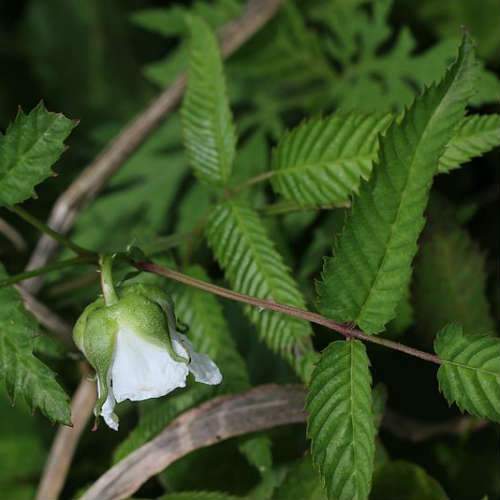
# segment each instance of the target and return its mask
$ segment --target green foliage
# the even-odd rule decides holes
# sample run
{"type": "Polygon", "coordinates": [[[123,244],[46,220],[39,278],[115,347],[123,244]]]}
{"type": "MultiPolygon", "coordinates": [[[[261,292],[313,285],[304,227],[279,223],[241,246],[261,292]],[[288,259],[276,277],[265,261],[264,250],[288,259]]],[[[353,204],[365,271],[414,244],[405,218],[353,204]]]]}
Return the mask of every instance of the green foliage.
{"type": "Polygon", "coordinates": [[[375,423],[372,406],[371,377],[369,369],[369,362],[364,345],[356,340],[332,342],[322,354],[321,358],[313,373],[306,404],[309,413],[308,434],[312,441],[312,454],[314,462],[318,466],[329,499],[367,499],[370,491],[374,461],[375,445],[375,423]]]}
{"type": "Polygon", "coordinates": [[[31,0],[26,6],[20,32],[24,38],[22,50],[29,62],[31,71],[25,84],[37,87],[31,92],[38,99],[40,95],[50,95],[50,101],[62,105],[68,113],[82,118],[82,127],[88,130],[90,122],[101,123],[103,119],[123,119],[136,110],[147,94],[139,76],[140,70],[134,51],[134,42],[123,5],[119,0],[108,0],[104,2],[82,2],[78,0],[31,0]],[[37,76],[35,82],[31,73],[37,76]]]}
{"type": "Polygon", "coordinates": [[[34,190],[35,186],[54,174],[52,170],[53,164],[59,159],[65,148],[64,142],[76,124],[61,114],[48,112],[42,102],[27,115],[20,109],[15,120],[8,128],[4,136],[0,136],[0,206],[17,204],[35,195],[34,190]]]}
{"type": "Polygon", "coordinates": [[[500,115],[493,114],[491,115],[473,115],[466,118],[460,125],[456,131],[454,136],[448,145],[440,161],[439,172],[447,172],[469,161],[474,157],[480,156],[485,153],[500,145],[500,115]]]}
{"type": "Polygon", "coordinates": [[[178,119],[172,118],[160,127],[112,179],[106,192],[83,212],[76,223],[74,231],[74,239],[84,246],[104,252],[108,252],[121,250],[131,243],[148,241],[168,224],[170,217],[170,210],[180,185],[188,172],[185,156],[179,149],[181,136],[179,130],[180,124],[178,119]]]}
{"type": "Polygon", "coordinates": [[[263,477],[271,470],[272,464],[271,442],[269,438],[263,434],[259,436],[251,436],[248,438],[242,440],[239,446],[240,451],[245,455],[249,463],[255,467],[263,477]]]}
{"type": "Polygon", "coordinates": [[[299,498],[302,500],[326,500],[326,496],[321,484],[317,471],[313,467],[312,461],[310,455],[292,465],[287,473],[284,481],[273,496],[273,500],[286,500],[294,498],[299,498]]]}
{"type": "Polygon", "coordinates": [[[435,350],[442,362],[438,372],[439,388],[450,404],[455,403],[462,410],[476,416],[489,419],[496,422],[500,422],[500,339],[489,336],[474,336],[465,334],[463,328],[457,325],[448,325],[437,334],[434,346],[435,350]]]}
{"type": "MultiPolygon", "coordinates": [[[[340,112],[325,118],[317,118],[298,126],[282,138],[274,152],[272,165],[273,173],[272,181],[274,189],[285,198],[297,202],[300,206],[311,207],[324,205],[329,206],[348,203],[352,195],[358,193],[360,181],[369,179],[379,148],[379,136],[385,133],[392,120],[389,114],[363,114],[355,112],[344,113],[340,112]]],[[[473,115],[466,118],[460,123],[439,162],[438,173],[446,173],[500,145],[500,115],[473,115]]]]}
{"type": "MultiPolygon", "coordinates": [[[[2,306],[0,310],[0,376],[5,382],[7,392],[13,403],[19,397],[23,397],[33,412],[37,408],[50,419],[67,425],[71,423],[70,416],[69,398],[64,391],[55,380],[54,373],[32,353],[34,337],[39,334],[37,325],[34,319],[24,308],[21,297],[13,287],[2,287],[0,291],[0,302],[2,306]]],[[[0,274],[2,278],[7,276],[0,263],[0,274]]]]}
{"type": "MultiPolygon", "coordinates": [[[[365,346],[357,340],[339,341],[323,317],[318,324],[230,301],[155,274],[139,273],[124,260],[116,259],[115,281],[155,282],[174,298],[179,323],[197,349],[215,360],[224,377],[214,388],[193,383],[166,397],[121,406],[122,432],[83,432],[62,496],[74,498],[109,467],[155,437],[178,417],[210,399],[242,392],[257,384],[297,384],[297,374],[308,387],[307,405],[312,452],[302,423],[257,432],[195,450],[167,468],[134,495],[180,500],[446,499],[495,498],[500,494],[499,463],[496,429],[467,416],[456,425],[456,408],[447,409],[437,391],[426,390],[435,370],[384,349],[388,337],[429,351],[430,338],[448,323],[436,339],[439,387],[447,400],[475,416],[500,422],[500,377],[498,329],[500,290],[495,272],[498,238],[495,180],[500,142],[500,81],[498,77],[498,0],[395,2],[391,0],[288,0],[228,59],[219,52],[220,26],[241,16],[231,34],[246,33],[263,11],[246,9],[247,0],[177,0],[166,7],[118,1],[30,0],[25,8],[7,7],[0,20],[5,73],[0,83],[0,125],[5,128],[18,103],[29,106],[43,98],[81,121],[60,176],[44,185],[74,123],[39,106],[27,115],[21,113],[0,140],[0,207],[29,199],[35,187],[41,199],[27,202],[26,210],[45,221],[55,200],[149,100],[184,73],[188,78],[182,112],[171,111],[130,158],[101,186],[98,181],[83,207],[72,196],[66,208],[78,214],[68,236],[93,251],[113,253],[137,246],[136,256],[251,296],[314,311],[315,282],[328,252],[320,289],[319,310],[348,327],[358,325],[368,333],[384,332],[369,361],[365,346]],[[413,446],[402,432],[395,433],[387,415],[410,423],[459,433],[456,438],[436,435],[413,446]],[[477,49],[487,60],[474,62],[468,34],[452,67],[462,23],[477,36],[477,49]],[[426,209],[432,178],[439,173],[430,204],[426,209]],[[442,193],[455,203],[439,202],[442,193]]],[[[0,288],[0,374],[17,405],[12,409],[0,399],[0,498],[33,498],[55,428],[46,419],[28,414],[38,407],[53,420],[69,421],[69,401],[43,360],[61,374],[61,385],[74,388],[80,375],[72,349],[40,334],[42,329],[24,309],[16,289],[0,288]]],[[[98,294],[99,275],[88,265],[48,274],[36,299],[70,324],[98,294]]],[[[0,213],[0,258],[12,273],[23,271],[40,235],[6,209],[0,213]]],[[[249,4],[268,7],[264,0],[249,4]]]]}
{"type": "MultiPolygon", "coordinates": [[[[421,92],[435,80],[436,75],[444,71],[449,61],[453,58],[455,43],[453,39],[444,40],[422,53],[415,55],[416,42],[408,27],[403,27],[399,33],[394,33],[388,22],[393,0],[382,0],[374,2],[368,1],[331,3],[327,2],[320,3],[314,12],[314,19],[325,24],[335,36],[324,37],[324,46],[328,54],[341,65],[342,70],[338,79],[332,82],[332,92],[339,101],[342,109],[352,109],[368,111],[385,111],[400,110],[411,103],[415,95],[415,87],[421,92]]],[[[478,101],[483,102],[488,99],[489,95],[477,95],[478,101]]],[[[460,22],[454,27],[453,38],[459,33],[460,22]]]]}
{"type": "MultiPolygon", "coordinates": [[[[234,290],[263,299],[271,299],[279,303],[305,308],[304,301],[286,266],[269,238],[261,221],[256,213],[243,203],[229,201],[218,206],[211,216],[207,228],[208,241],[234,290]]],[[[308,323],[300,320],[269,311],[261,311],[255,308],[246,307],[246,312],[251,321],[257,326],[260,336],[272,350],[296,362],[292,352],[296,355],[305,354],[311,348],[307,341],[312,331],[308,323]]]]}
{"type": "Polygon", "coordinates": [[[500,49],[500,35],[496,27],[500,22],[500,3],[496,0],[484,0],[479,7],[477,3],[472,0],[442,0],[438,2],[430,0],[423,0],[418,3],[416,11],[418,16],[432,29],[441,36],[454,36],[458,26],[466,26],[470,33],[477,41],[477,52],[484,57],[491,58],[493,62],[497,62],[496,58],[500,49]]]}
{"type": "Polygon", "coordinates": [[[361,178],[368,179],[371,172],[372,163],[376,158],[378,146],[378,134],[386,129],[391,120],[390,116],[373,114],[362,115],[358,113],[341,114],[337,113],[330,117],[314,119],[302,125],[283,137],[274,152],[272,169],[274,173],[272,180],[274,189],[286,198],[295,201],[302,206],[327,205],[334,205],[348,202],[352,193],[357,193],[361,178]]]}
{"type": "Polygon", "coordinates": [[[0,462],[2,466],[0,470],[0,493],[9,498],[33,498],[35,487],[33,480],[42,470],[45,457],[45,451],[43,447],[42,438],[37,427],[36,422],[29,413],[28,409],[21,405],[17,405],[14,409],[2,394],[0,398],[0,413],[2,417],[0,424],[0,462]]]}
{"type": "Polygon", "coordinates": [[[413,290],[416,320],[419,331],[427,338],[451,322],[457,322],[463,326],[465,332],[472,334],[494,333],[495,328],[486,294],[486,282],[485,257],[465,230],[448,218],[443,221],[443,206],[432,212],[428,226],[423,234],[418,256],[415,265],[415,276],[413,290]]]}
{"type": "Polygon", "coordinates": [[[138,26],[150,31],[167,37],[175,35],[185,34],[189,32],[189,25],[187,21],[189,14],[195,15],[203,19],[212,27],[219,25],[223,21],[237,17],[241,9],[240,3],[236,0],[218,0],[209,4],[203,1],[196,0],[189,8],[181,5],[177,5],[166,8],[156,8],[142,9],[133,13],[131,17],[132,22],[138,26]]]}
{"type": "Polygon", "coordinates": [[[448,497],[440,484],[423,469],[418,465],[402,461],[391,461],[376,470],[374,477],[373,488],[370,500],[385,500],[390,498],[394,498],[400,500],[447,500],[448,497]]]}
{"type": "Polygon", "coordinates": [[[189,34],[189,26],[188,19],[190,14],[201,18],[213,28],[217,27],[239,15],[241,10],[241,2],[237,0],[215,0],[209,4],[203,0],[197,0],[188,7],[177,5],[165,8],[150,8],[137,11],[130,17],[134,23],[144,29],[165,37],[171,37],[177,35],[182,36],[178,47],[169,53],[168,57],[147,64],[144,68],[144,75],[152,82],[161,87],[173,82],[180,72],[185,70],[188,66],[188,42],[183,38],[189,34]]]}
{"type": "Polygon", "coordinates": [[[362,186],[341,236],[336,244],[334,256],[325,263],[322,282],[319,288],[321,310],[331,318],[344,322],[353,322],[369,333],[377,333],[383,330],[386,324],[395,317],[395,310],[401,298],[401,290],[405,290],[409,282],[411,271],[411,262],[417,250],[417,240],[424,223],[423,214],[426,206],[433,177],[436,172],[439,159],[456,126],[460,122],[471,91],[474,59],[471,42],[468,38],[464,38],[457,60],[439,85],[432,87],[417,99],[405,115],[401,123],[394,122],[382,140],[380,159],[369,182],[362,186]]]}
{"type": "Polygon", "coordinates": [[[240,498],[236,496],[231,495],[221,492],[208,492],[196,491],[190,492],[186,491],[182,492],[168,494],[161,497],[157,500],[236,500],[240,498]]]}
{"type": "Polygon", "coordinates": [[[228,102],[221,58],[216,39],[207,24],[199,18],[190,18],[191,32],[190,58],[187,89],[182,108],[183,129],[186,147],[190,162],[197,176],[202,180],[210,184],[225,184],[230,176],[235,153],[236,139],[231,113],[228,102]]]}

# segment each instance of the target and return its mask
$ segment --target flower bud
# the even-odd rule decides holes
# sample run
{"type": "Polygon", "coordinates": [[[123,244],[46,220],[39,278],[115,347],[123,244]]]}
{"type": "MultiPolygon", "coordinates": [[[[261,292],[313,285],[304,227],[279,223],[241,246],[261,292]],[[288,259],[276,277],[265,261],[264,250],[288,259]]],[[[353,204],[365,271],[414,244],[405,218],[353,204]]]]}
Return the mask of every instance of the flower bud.
{"type": "Polygon", "coordinates": [[[212,385],[220,384],[222,377],[219,369],[208,356],[195,352],[191,343],[186,336],[178,332],[171,298],[162,289],[154,285],[138,284],[125,285],[114,290],[109,273],[103,291],[105,295],[86,307],[75,326],[73,335],[76,344],[96,371],[98,391],[98,400],[94,411],[96,416],[102,415],[109,428],[118,430],[118,419],[114,411],[115,404],[125,400],[137,401],[164,396],[177,388],[185,387],[188,374],[192,373],[196,381],[212,385]]]}

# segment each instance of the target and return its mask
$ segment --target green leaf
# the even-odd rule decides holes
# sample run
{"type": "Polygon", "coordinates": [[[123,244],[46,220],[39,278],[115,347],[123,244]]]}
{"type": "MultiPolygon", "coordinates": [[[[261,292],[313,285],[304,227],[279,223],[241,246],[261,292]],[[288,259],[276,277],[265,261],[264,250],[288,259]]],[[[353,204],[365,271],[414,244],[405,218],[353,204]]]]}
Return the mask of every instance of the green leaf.
{"type": "Polygon", "coordinates": [[[496,422],[500,422],[500,339],[489,336],[466,335],[461,326],[452,324],[444,328],[438,333],[434,344],[435,350],[442,362],[437,375],[440,389],[450,404],[456,403],[460,410],[482,418],[486,418],[496,422]]]}
{"type": "Polygon", "coordinates": [[[461,120],[472,89],[471,76],[474,72],[474,59],[471,41],[465,36],[456,63],[452,66],[441,83],[431,88],[415,101],[400,123],[394,122],[382,140],[380,158],[368,183],[362,185],[359,196],[353,201],[353,209],[347,220],[343,233],[336,243],[333,257],[325,262],[321,283],[318,288],[321,309],[324,314],[338,321],[355,323],[368,333],[377,333],[383,330],[386,324],[395,317],[395,312],[403,291],[407,289],[411,273],[411,262],[417,250],[417,240],[424,224],[423,214],[426,206],[433,177],[437,170],[439,159],[455,128],[461,120]]]}
{"type": "Polygon", "coordinates": [[[454,36],[459,26],[466,26],[476,41],[478,54],[482,56],[491,58],[492,62],[497,62],[500,48],[500,33],[496,28],[500,23],[500,12],[498,0],[482,0],[480,9],[474,0],[441,0],[437,2],[430,0],[422,0],[415,4],[417,15],[426,26],[431,29],[440,37],[454,36]]]}
{"type": "Polygon", "coordinates": [[[287,199],[295,201],[303,206],[326,205],[344,203],[350,200],[350,196],[358,191],[361,178],[368,179],[371,172],[372,163],[376,159],[378,147],[378,134],[386,129],[391,120],[391,115],[350,113],[337,113],[327,118],[316,118],[301,125],[284,136],[274,152],[272,167],[274,174],[272,180],[273,188],[287,199]]]}
{"type": "Polygon", "coordinates": [[[34,190],[35,186],[54,174],[51,167],[59,158],[65,149],[64,142],[77,123],[60,114],[48,112],[41,103],[27,115],[20,109],[14,122],[10,124],[5,134],[0,137],[0,206],[17,204],[35,195],[34,190]]]}
{"type": "Polygon", "coordinates": [[[494,333],[495,327],[486,294],[486,282],[485,257],[466,231],[447,217],[443,211],[443,207],[439,206],[430,211],[430,220],[422,236],[419,252],[415,264],[413,293],[417,326],[419,331],[427,339],[449,323],[457,322],[463,326],[465,332],[471,334],[479,334],[494,333]]]}
{"type": "Polygon", "coordinates": [[[266,474],[271,470],[273,461],[272,456],[271,447],[272,443],[268,436],[262,434],[242,438],[239,447],[240,452],[246,457],[249,463],[257,469],[262,476],[266,474]]]}
{"type": "MultiPolygon", "coordinates": [[[[217,390],[222,394],[240,392],[251,387],[245,362],[239,353],[224,316],[222,308],[218,300],[214,295],[183,285],[176,285],[172,290],[176,308],[176,315],[181,322],[189,326],[188,335],[198,351],[206,353],[216,361],[224,375],[224,380],[217,390]]],[[[192,266],[183,272],[195,278],[207,282],[211,282],[205,271],[200,266],[192,266]]]]}
{"type": "Polygon", "coordinates": [[[374,462],[376,429],[373,409],[369,363],[365,347],[359,340],[333,342],[322,354],[321,358],[313,373],[306,404],[309,413],[308,434],[312,441],[312,454],[314,462],[318,467],[329,498],[337,500],[367,499],[370,491],[374,462]]]}
{"type": "Polygon", "coordinates": [[[444,154],[440,159],[439,172],[447,172],[458,167],[474,158],[479,156],[495,148],[500,146],[500,115],[496,114],[490,115],[473,115],[468,117],[461,123],[447,147],[444,154]]]}
{"type": "Polygon", "coordinates": [[[378,468],[374,476],[373,489],[369,500],[385,500],[389,499],[406,500],[447,500],[448,497],[440,484],[423,469],[418,465],[402,461],[392,461],[378,468]]]}
{"type": "MultiPolygon", "coordinates": [[[[393,118],[390,114],[369,114],[352,111],[348,113],[336,113],[328,117],[319,117],[302,124],[283,136],[273,154],[272,170],[274,175],[271,179],[274,190],[288,200],[292,200],[305,207],[340,204],[348,202],[353,194],[358,193],[361,179],[368,180],[371,174],[373,164],[376,160],[379,147],[378,137],[385,133],[393,118]]],[[[500,115],[472,115],[466,118],[460,123],[439,162],[438,173],[445,173],[500,146],[500,115]]]]}
{"type": "Polygon", "coordinates": [[[40,432],[39,423],[32,417],[27,407],[18,404],[14,409],[3,394],[0,394],[0,462],[2,466],[0,470],[0,492],[13,492],[16,486],[24,483],[26,486],[31,482],[30,486],[34,487],[34,479],[38,477],[42,470],[46,457],[46,451],[44,447],[44,439],[40,432]]]}
{"type": "Polygon", "coordinates": [[[223,185],[227,182],[230,176],[236,147],[236,136],[233,124],[227,96],[222,62],[216,39],[208,25],[201,19],[192,16],[191,21],[191,43],[187,90],[183,101],[182,112],[184,139],[190,162],[197,176],[202,180],[210,184],[223,185]]]}
{"type": "Polygon", "coordinates": [[[326,500],[326,495],[321,485],[320,479],[317,471],[313,466],[311,458],[309,455],[292,465],[282,484],[277,490],[272,500],[289,500],[293,499],[308,500],[326,500]]]}
{"type": "MultiPolygon", "coordinates": [[[[32,353],[34,337],[39,334],[38,327],[35,320],[24,308],[21,297],[13,287],[2,287],[0,291],[0,377],[5,381],[7,392],[13,403],[19,396],[23,396],[32,411],[38,408],[50,419],[60,423],[69,425],[71,421],[69,398],[64,391],[55,380],[54,373],[32,353]]],[[[0,279],[7,276],[0,263],[0,279]]]]}
{"type": "Polygon", "coordinates": [[[242,498],[240,497],[228,494],[223,492],[193,491],[192,492],[186,491],[181,492],[171,493],[161,496],[156,500],[238,500],[242,498]]]}
{"type": "MultiPolygon", "coordinates": [[[[219,205],[210,217],[207,228],[207,239],[228,280],[235,291],[263,299],[270,299],[277,302],[305,309],[304,301],[288,269],[266,233],[263,223],[252,209],[241,202],[228,201],[219,205]]],[[[282,355],[292,363],[296,363],[296,356],[312,351],[309,339],[311,332],[310,323],[270,311],[264,311],[248,306],[244,309],[248,317],[257,327],[261,337],[273,351],[282,355]]]]}
{"type": "Polygon", "coordinates": [[[177,5],[165,8],[148,8],[137,11],[132,14],[131,19],[134,24],[154,33],[167,37],[186,34],[189,29],[187,21],[189,14],[203,18],[211,27],[215,27],[230,19],[238,16],[241,12],[241,4],[236,0],[218,0],[208,3],[198,0],[188,7],[177,5]]]}
{"type": "Polygon", "coordinates": [[[82,245],[103,252],[120,251],[132,242],[150,240],[152,236],[160,232],[173,219],[171,207],[182,181],[189,172],[184,155],[180,149],[180,133],[175,129],[180,126],[178,117],[172,117],[153,134],[148,140],[120,169],[110,181],[108,190],[84,210],[77,220],[73,234],[73,238],[82,245]]]}

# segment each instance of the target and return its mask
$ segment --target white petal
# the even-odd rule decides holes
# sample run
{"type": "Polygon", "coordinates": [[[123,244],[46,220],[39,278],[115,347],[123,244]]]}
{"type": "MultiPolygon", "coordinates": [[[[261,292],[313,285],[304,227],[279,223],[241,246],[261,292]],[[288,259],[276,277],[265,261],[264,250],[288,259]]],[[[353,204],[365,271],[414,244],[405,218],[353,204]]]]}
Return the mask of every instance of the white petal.
{"type": "Polygon", "coordinates": [[[217,366],[207,355],[196,352],[192,344],[185,335],[178,333],[173,336],[173,342],[178,341],[183,345],[190,355],[191,361],[189,365],[189,371],[193,374],[196,381],[199,382],[210,385],[216,385],[222,382],[222,374],[217,366]]]}
{"type": "MultiPolygon", "coordinates": [[[[100,415],[104,418],[105,423],[112,429],[116,431],[118,430],[119,422],[117,415],[113,412],[116,402],[113,393],[112,389],[108,382],[108,395],[101,409],[100,415]]],[[[97,380],[98,397],[100,397],[101,392],[99,380],[98,378],[97,380]]]]}
{"type": "MultiPolygon", "coordinates": [[[[120,329],[117,336],[115,355],[112,367],[112,382],[114,395],[118,403],[126,399],[137,401],[164,396],[179,387],[185,387],[188,373],[188,368],[185,363],[173,361],[166,349],[150,342],[126,329],[120,329]]],[[[187,351],[178,344],[173,346],[179,355],[187,357],[187,351]]]]}

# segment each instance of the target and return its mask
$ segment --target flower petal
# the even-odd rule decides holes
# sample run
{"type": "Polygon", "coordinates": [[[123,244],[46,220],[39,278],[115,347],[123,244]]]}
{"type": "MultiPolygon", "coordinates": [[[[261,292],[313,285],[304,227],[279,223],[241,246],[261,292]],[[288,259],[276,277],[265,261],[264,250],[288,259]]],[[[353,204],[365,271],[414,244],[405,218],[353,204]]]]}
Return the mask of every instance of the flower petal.
{"type": "Polygon", "coordinates": [[[184,335],[177,332],[172,339],[175,347],[175,342],[180,342],[188,352],[190,356],[189,371],[194,375],[195,381],[210,385],[218,385],[222,380],[222,375],[216,364],[205,354],[197,353],[189,339],[184,335]]]}
{"type": "MultiPolygon", "coordinates": [[[[188,373],[188,366],[184,363],[174,361],[168,353],[167,349],[151,342],[125,328],[120,328],[117,336],[116,349],[112,367],[112,383],[114,395],[118,403],[126,399],[137,401],[164,396],[179,387],[185,387],[188,373]]],[[[178,344],[173,347],[180,356],[187,356],[186,350],[178,344]]]]}
{"type": "MultiPolygon", "coordinates": [[[[108,380],[108,394],[106,399],[101,409],[100,415],[104,418],[105,423],[113,430],[117,431],[119,426],[119,420],[117,416],[113,411],[116,403],[113,393],[108,380]]],[[[98,397],[101,395],[101,391],[99,379],[97,379],[97,383],[98,397]]]]}

